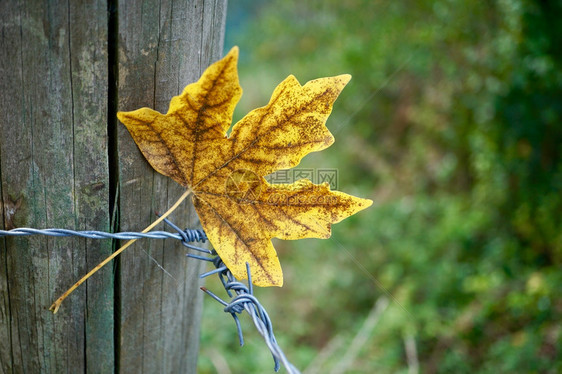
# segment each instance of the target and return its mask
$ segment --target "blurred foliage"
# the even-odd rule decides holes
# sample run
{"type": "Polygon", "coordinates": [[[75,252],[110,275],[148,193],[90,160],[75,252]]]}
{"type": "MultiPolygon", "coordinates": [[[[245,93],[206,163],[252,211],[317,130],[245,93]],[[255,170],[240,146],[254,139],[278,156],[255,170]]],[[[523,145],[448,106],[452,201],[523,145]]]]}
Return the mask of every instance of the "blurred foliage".
{"type": "MultiPolygon", "coordinates": [[[[294,242],[276,241],[286,278],[283,289],[261,289],[256,292],[271,315],[281,345],[292,362],[303,370],[335,339],[342,339],[342,346],[314,368],[328,373],[339,361],[379,296],[392,295],[392,301],[348,373],[392,373],[409,371],[404,337],[414,336],[421,373],[562,372],[562,21],[562,4],[558,1],[493,0],[478,2],[455,0],[439,1],[277,0],[269,1],[230,1],[229,10],[237,19],[229,19],[226,47],[241,46],[240,76],[245,93],[236,117],[266,103],[276,84],[292,73],[302,82],[319,77],[351,72],[353,79],[336,103],[328,125],[337,139],[330,149],[304,158],[302,167],[338,167],[341,190],[374,199],[374,207],[333,227],[333,240],[302,240],[294,242]]],[[[200,372],[219,372],[217,361],[223,360],[234,373],[272,371],[272,361],[258,334],[247,336],[248,347],[238,348],[233,323],[212,300],[205,306],[200,372]]],[[[244,331],[254,330],[248,321],[244,331]]]]}

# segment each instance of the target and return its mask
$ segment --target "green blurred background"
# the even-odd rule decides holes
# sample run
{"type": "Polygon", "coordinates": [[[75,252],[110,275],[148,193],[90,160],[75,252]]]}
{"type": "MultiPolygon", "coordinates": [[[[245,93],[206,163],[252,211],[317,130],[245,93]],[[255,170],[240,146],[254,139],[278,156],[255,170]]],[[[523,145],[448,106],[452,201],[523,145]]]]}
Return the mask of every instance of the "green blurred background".
{"type": "MultiPolygon", "coordinates": [[[[271,315],[277,337],[289,360],[306,373],[562,373],[562,20],[562,2],[509,0],[489,1],[378,1],[344,0],[308,1],[289,0],[253,1],[229,1],[225,52],[237,44],[240,48],[239,72],[244,94],[235,114],[235,121],[252,109],[266,104],[275,86],[292,73],[303,83],[314,78],[349,73],[354,77],[336,103],[327,125],[337,140],[328,150],[308,155],[298,167],[339,169],[339,190],[374,200],[372,207],[334,226],[331,240],[274,241],[286,276],[284,288],[258,289],[256,293],[271,315]]],[[[234,323],[218,303],[208,298],[204,309],[199,373],[273,373],[272,357],[246,314],[242,317],[246,346],[239,348],[234,323]]],[[[210,279],[206,286],[222,296],[220,284],[210,279]]]]}

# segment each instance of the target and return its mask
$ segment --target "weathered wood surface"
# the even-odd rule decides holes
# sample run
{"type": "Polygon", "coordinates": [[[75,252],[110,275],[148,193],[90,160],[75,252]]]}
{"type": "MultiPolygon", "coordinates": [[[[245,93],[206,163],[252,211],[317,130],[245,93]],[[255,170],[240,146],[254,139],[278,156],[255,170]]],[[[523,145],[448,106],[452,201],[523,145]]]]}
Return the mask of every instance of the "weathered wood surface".
{"type": "MultiPolygon", "coordinates": [[[[119,366],[127,372],[146,373],[163,372],[174,373],[195,372],[202,293],[197,286],[201,265],[197,260],[185,259],[185,249],[172,242],[142,241],[121,256],[120,309],[120,345],[119,366]],[[153,261],[158,262],[169,274],[161,270],[153,261]]],[[[146,106],[166,113],[171,97],[180,94],[186,84],[196,81],[204,69],[221,56],[226,6],[226,1],[149,2],[141,4],[123,0],[119,6],[119,110],[127,111],[146,106]]],[[[122,208],[120,218],[121,230],[141,230],[155,219],[154,212],[164,212],[185,191],[172,180],[152,171],[125,128],[118,125],[121,192],[120,199],[122,208]]],[[[188,203],[181,206],[170,218],[181,227],[195,227],[197,220],[194,212],[187,209],[188,203]]]]}
{"type": "MultiPolygon", "coordinates": [[[[123,126],[115,122],[110,97],[118,98],[118,110],[130,110],[146,105],[165,112],[170,97],[179,93],[185,84],[195,80],[207,65],[221,56],[226,1],[143,2],[81,1],[4,1],[0,3],[0,191],[2,212],[0,222],[4,228],[22,227],[109,230],[111,225],[112,190],[119,190],[119,225],[121,230],[141,230],[153,219],[155,211],[165,211],[181,193],[180,188],[151,170],[136,148],[123,126]],[[115,93],[107,71],[112,65],[112,47],[118,59],[115,93]],[[109,30],[117,31],[114,38],[110,37],[109,30]],[[118,17],[114,22],[109,13],[118,17]]],[[[201,306],[197,275],[201,265],[184,257],[185,251],[174,242],[140,241],[121,256],[118,266],[107,266],[69,297],[55,316],[47,308],[65,289],[112,251],[109,241],[31,236],[16,238],[0,238],[0,373],[122,372],[126,373],[195,372],[201,306]]],[[[187,203],[171,217],[180,226],[193,227],[198,221],[187,203]]]]}
{"type": "MultiPolygon", "coordinates": [[[[109,230],[107,151],[106,147],[107,109],[107,23],[105,2],[93,1],[76,7],[75,2],[1,1],[0,6],[1,21],[0,70],[0,168],[4,227],[63,228],[109,230]]],[[[87,362],[101,371],[112,367],[113,343],[113,277],[111,268],[105,269],[72,296],[56,316],[48,311],[49,304],[90,267],[110,253],[112,245],[106,241],[29,237],[1,239],[0,260],[0,284],[2,301],[0,305],[0,368],[1,372],[85,372],[87,362]]]]}

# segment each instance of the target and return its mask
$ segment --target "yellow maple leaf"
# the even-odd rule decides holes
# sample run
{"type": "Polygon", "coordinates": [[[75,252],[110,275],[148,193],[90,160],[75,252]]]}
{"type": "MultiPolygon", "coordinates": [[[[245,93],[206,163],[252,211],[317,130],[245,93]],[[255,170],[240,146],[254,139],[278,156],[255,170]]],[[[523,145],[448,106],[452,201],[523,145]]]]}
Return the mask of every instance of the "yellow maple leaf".
{"type": "Polygon", "coordinates": [[[238,81],[237,66],[238,50],[236,46],[221,60],[210,66],[196,83],[188,85],[181,95],[172,98],[167,115],[147,108],[117,114],[150,164],[158,171],[191,190],[193,203],[208,238],[223,261],[238,279],[246,278],[246,262],[250,265],[254,285],[263,286],[281,286],[283,282],[282,270],[271,239],[329,238],[331,231],[331,225],[371,205],[372,201],[330,190],[327,183],[316,185],[307,180],[301,180],[291,184],[269,184],[263,177],[277,170],[295,167],[306,154],[328,148],[335,140],[325,125],[334,102],[351,77],[347,75],[316,79],[301,86],[294,76],[290,76],[277,87],[267,105],[252,111],[233,126],[230,136],[225,135],[231,126],[233,112],[242,92],[238,81]]]}

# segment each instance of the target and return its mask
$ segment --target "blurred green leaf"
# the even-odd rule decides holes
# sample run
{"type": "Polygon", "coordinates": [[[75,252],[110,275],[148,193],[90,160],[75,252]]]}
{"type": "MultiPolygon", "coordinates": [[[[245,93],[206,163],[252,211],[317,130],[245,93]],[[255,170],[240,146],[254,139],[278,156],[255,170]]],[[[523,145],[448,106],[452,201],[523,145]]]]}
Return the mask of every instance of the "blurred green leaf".
{"type": "MultiPolygon", "coordinates": [[[[333,0],[321,1],[267,0],[235,30],[228,29],[226,49],[235,44],[241,47],[240,77],[246,93],[240,105],[241,112],[266,103],[274,83],[293,73],[300,81],[349,72],[354,77],[337,102],[328,124],[337,142],[327,151],[304,158],[301,168],[337,167],[341,189],[375,200],[375,207],[335,227],[332,240],[289,243],[279,251],[287,277],[283,290],[260,294],[273,319],[277,335],[284,337],[286,354],[302,370],[337,336],[349,343],[377,298],[388,293],[394,298],[349,372],[395,373],[408,371],[404,334],[414,335],[421,372],[436,373],[561,372],[562,368],[562,270],[562,21],[562,4],[554,1],[502,0],[484,2],[448,1],[401,1],[333,0]]],[[[243,373],[256,356],[243,351],[229,354],[227,359],[243,373]]],[[[321,369],[327,372],[342,358],[345,348],[334,351],[321,369]]],[[[203,340],[201,345],[218,344],[216,340],[203,340]]]]}

